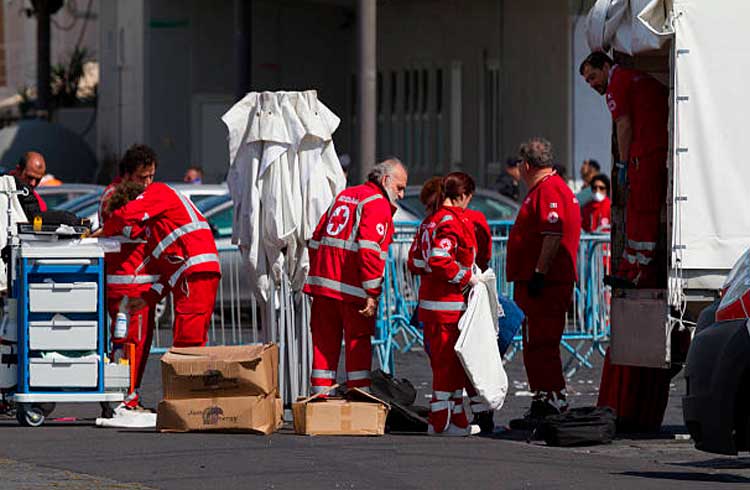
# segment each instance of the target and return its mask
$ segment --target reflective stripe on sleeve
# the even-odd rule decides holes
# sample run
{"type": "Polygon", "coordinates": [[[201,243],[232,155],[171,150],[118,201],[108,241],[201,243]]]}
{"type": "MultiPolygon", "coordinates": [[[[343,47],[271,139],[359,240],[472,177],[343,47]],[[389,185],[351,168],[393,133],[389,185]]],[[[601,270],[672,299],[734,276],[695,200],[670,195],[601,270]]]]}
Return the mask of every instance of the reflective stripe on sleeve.
{"type": "Polygon", "coordinates": [[[122,231],[122,235],[127,238],[131,238],[132,232],[132,226],[125,226],[122,231]]]}
{"type": "Polygon", "coordinates": [[[461,269],[453,278],[449,280],[450,283],[455,284],[460,284],[467,272],[467,269],[461,269]]]}
{"type": "Polygon", "coordinates": [[[420,268],[424,269],[426,264],[425,265],[425,261],[418,259],[414,259],[413,262],[414,266],[420,268]]]}
{"type": "Polygon", "coordinates": [[[210,225],[206,222],[195,221],[182,226],[172,231],[157,244],[152,253],[152,254],[156,259],[172,244],[181,237],[190,233],[200,230],[210,230],[210,225]]]}
{"type": "Polygon", "coordinates": [[[450,253],[447,251],[440,248],[433,248],[430,253],[430,257],[451,257],[450,253]]]}
{"type": "Polygon", "coordinates": [[[320,242],[315,240],[309,240],[308,245],[309,248],[312,249],[318,249],[320,244],[320,242]]]}
{"type": "Polygon", "coordinates": [[[419,300],[419,307],[431,311],[463,311],[466,309],[466,305],[462,302],[448,302],[425,300],[419,300]]]}
{"type": "Polygon", "coordinates": [[[315,395],[316,394],[322,393],[329,390],[331,386],[317,386],[313,385],[312,387],[311,385],[311,394],[315,395]]]}
{"type": "Polygon", "coordinates": [[[147,284],[156,282],[160,279],[160,275],[107,275],[107,283],[112,284],[147,284]]]}
{"type": "Polygon", "coordinates": [[[446,215],[442,218],[441,219],[438,224],[440,224],[453,220],[453,216],[449,214],[447,215],[446,215]]]}
{"type": "Polygon", "coordinates": [[[451,396],[451,392],[439,391],[433,391],[433,397],[437,400],[448,400],[451,396]]]}
{"type": "Polygon", "coordinates": [[[347,380],[351,381],[366,380],[370,379],[370,370],[361,370],[359,371],[351,371],[347,372],[347,380]]]}
{"type": "Polygon", "coordinates": [[[459,403],[455,403],[453,407],[452,412],[454,414],[459,414],[464,412],[464,409],[463,404],[459,403]]]}
{"type": "Polygon", "coordinates": [[[377,288],[381,286],[383,279],[381,278],[377,278],[379,279],[375,279],[362,282],[362,287],[365,289],[372,289],[377,288]]]}
{"type": "Polygon", "coordinates": [[[381,250],[380,255],[381,260],[386,260],[388,257],[388,252],[386,251],[382,251],[381,250]]]}
{"type": "Polygon", "coordinates": [[[162,283],[154,283],[151,288],[153,290],[159,295],[161,296],[164,287],[162,283]]]}
{"type": "Polygon", "coordinates": [[[336,371],[331,370],[313,369],[311,372],[311,378],[328,379],[336,379],[336,371]]]}
{"type": "Polygon", "coordinates": [[[361,298],[367,298],[367,295],[364,289],[327,278],[316,276],[308,276],[306,283],[309,285],[323,287],[336,291],[361,298]]]}

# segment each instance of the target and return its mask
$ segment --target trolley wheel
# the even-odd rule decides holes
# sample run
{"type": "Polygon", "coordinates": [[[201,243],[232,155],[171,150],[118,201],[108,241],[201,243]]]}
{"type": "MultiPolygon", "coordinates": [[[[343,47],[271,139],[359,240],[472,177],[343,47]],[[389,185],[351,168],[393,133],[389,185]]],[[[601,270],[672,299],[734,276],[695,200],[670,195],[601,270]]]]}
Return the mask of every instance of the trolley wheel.
{"type": "Polygon", "coordinates": [[[19,404],[16,410],[16,418],[20,425],[28,427],[40,427],[44,422],[46,416],[41,406],[37,405],[19,404]]]}

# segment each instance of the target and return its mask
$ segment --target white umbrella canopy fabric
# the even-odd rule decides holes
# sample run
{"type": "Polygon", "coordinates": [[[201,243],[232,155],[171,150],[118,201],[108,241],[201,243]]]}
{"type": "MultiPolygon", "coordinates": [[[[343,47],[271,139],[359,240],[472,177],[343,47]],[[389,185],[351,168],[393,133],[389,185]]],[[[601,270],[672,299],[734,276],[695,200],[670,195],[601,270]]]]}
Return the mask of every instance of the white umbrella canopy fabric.
{"type": "Polygon", "coordinates": [[[315,90],[300,92],[253,92],[248,94],[221,117],[228,129],[230,165],[227,181],[234,204],[233,242],[239,245],[248,268],[255,294],[267,302],[270,280],[279,285],[283,272],[289,276],[293,291],[301,290],[309,267],[305,243],[311,236],[320,218],[338,193],[345,187],[346,181],[333,144],[332,136],[341,120],[318,99],[315,90]]]}

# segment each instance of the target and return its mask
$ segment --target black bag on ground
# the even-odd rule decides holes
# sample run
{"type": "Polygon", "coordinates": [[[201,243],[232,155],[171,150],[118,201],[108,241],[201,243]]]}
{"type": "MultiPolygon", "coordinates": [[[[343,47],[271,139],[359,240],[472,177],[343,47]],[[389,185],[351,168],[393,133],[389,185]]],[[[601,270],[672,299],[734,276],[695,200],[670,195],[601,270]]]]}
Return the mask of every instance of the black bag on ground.
{"type": "Polygon", "coordinates": [[[546,416],[539,428],[540,436],[548,445],[564,447],[603,444],[610,444],[616,433],[616,415],[610,407],[582,407],[570,409],[559,415],[546,416]]]}
{"type": "Polygon", "coordinates": [[[427,432],[427,418],[428,408],[413,405],[417,394],[416,390],[410,381],[403,379],[398,379],[379,369],[371,372],[371,391],[374,396],[390,404],[391,408],[386,421],[386,432],[427,432]]]}

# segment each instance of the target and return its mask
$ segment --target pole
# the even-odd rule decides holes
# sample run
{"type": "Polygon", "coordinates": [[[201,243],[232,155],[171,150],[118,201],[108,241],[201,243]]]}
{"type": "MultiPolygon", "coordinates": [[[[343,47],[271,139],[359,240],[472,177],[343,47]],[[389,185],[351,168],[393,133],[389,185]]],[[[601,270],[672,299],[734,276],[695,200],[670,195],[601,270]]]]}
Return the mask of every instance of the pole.
{"type": "Polygon", "coordinates": [[[234,0],[235,38],[235,57],[237,72],[235,86],[235,99],[240,100],[250,91],[251,81],[252,17],[252,2],[249,0],[234,0]]]}
{"type": "Polygon", "coordinates": [[[359,93],[357,114],[359,129],[358,173],[356,177],[363,180],[376,160],[376,101],[377,65],[376,56],[377,24],[377,0],[358,0],[358,27],[359,47],[358,70],[358,89],[359,93]]]}
{"type": "Polygon", "coordinates": [[[49,118],[49,105],[51,96],[50,83],[50,6],[48,0],[39,0],[36,4],[35,14],[37,19],[37,101],[36,105],[38,118],[49,118]]]}

